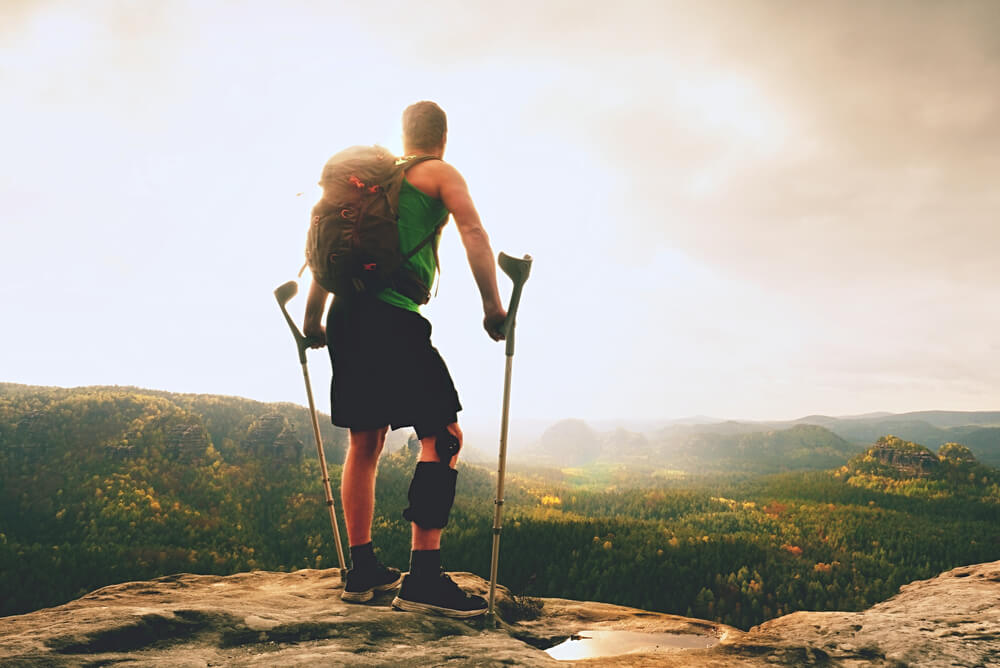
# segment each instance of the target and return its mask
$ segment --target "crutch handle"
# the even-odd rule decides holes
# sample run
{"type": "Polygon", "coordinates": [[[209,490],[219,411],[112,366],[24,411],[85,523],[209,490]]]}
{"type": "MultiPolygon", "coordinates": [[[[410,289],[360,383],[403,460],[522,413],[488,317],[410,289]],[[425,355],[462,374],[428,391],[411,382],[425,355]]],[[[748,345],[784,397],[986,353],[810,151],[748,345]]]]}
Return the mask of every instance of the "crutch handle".
{"type": "Polygon", "coordinates": [[[514,283],[505,321],[500,329],[505,334],[506,344],[505,354],[509,357],[514,355],[514,332],[516,321],[516,316],[523,286],[529,276],[532,263],[532,257],[526,254],[521,258],[515,258],[500,251],[498,258],[498,263],[501,269],[514,283]]]}

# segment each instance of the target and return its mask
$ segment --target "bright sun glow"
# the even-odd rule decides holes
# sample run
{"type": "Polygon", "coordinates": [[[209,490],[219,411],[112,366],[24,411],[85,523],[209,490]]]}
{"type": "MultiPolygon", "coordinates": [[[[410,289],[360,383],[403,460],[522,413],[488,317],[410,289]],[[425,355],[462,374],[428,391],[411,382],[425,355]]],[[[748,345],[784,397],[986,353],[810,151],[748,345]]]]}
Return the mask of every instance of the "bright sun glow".
{"type": "Polygon", "coordinates": [[[40,68],[55,66],[85,57],[98,43],[101,37],[99,26],[78,11],[68,7],[50,8],[35,15],[28,29],[21,35],[21,42],[24,46],[22,56],[30,62],[33,67],[40,68]]]}

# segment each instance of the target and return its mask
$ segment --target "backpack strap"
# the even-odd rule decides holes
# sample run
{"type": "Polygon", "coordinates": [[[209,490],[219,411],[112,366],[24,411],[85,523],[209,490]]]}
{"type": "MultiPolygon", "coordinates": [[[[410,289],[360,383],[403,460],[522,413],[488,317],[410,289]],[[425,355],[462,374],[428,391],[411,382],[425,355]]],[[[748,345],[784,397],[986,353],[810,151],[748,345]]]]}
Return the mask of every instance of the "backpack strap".
{"type": "MultiPolygon", "coordinates": [[[[421,250],[434,240],[440,233],[449,218],[445,217],[444,221],[437,226],[424,238],[408,252],[404,254],[400,266],[399,272],[406,271],[405,264],[421,250]]],[[[438,160],[442,159],[435,156],[425,155],[411,156],[403,158],[402,171],[404,174],[410,168],[416,165],[429,160],[438,160]]],[[[433,247],[435,262],[435,273],[440,276],[441,270],[437,245],[433,247]]],[[[423,301],[415,300],[419,303],[426,303],[428,297],[425,297],[423,301]]]]}
{"type": "MultiPolygon", "coordinates": [[[[407,253],[403,255],[403,264],[414,256],[436,237],[441,231],[445,224],[447,223],[448,217],[446,217],[444,221],[433,229],[430,234],[423,239],[412,249],[407,253]]],[[[436,268],[438,263],[437,252],[437,246],[434,247],[436,268]]]]}
{"type": "MultiPolygon", "coordinates": [[[[428,236],[427,236],[409,252],[403,256],[403,260],[397,271],[396,278],[396,289],[401,292],[399,282],[402,274],[410,272],[404,264],[411,258],[434,239],[440,232],[448,220],[447,216],[442,223],[434,228],[428,236]]],[[[424,290],[422,299],[416,299],[414,295],[406,294],[412,299],[418,303],[425,303],[429,300],[430,290],[425,287],[414,275],[413,280],[422,285],[421,290],[424,290]]],[[[441,270],[437,245],[433,246],[435,262],[436,284],[440,283],[441,270]]]]}
{"type": "MultiPolygon", "coordinates": [[[[438,235],[449,218],[446,217],[444,222],[434,228],[429,235],[419,242],[416,246],[403,256],[403,264],[414,256],[438,235]]],[[[403,163],[402,170],[404,174],[412,167],[428,160],[438,160],[442,159],[435,156],[425,155],[411,156],[403,158],[403,163]]],[[[437,248],[435,247],[435,261],[436,269],[440,269],[437,254],[437,248]]]]}
{"type": "Polygon", "coordinates": [[[407,156],[400,159],[404,172],[416,165],[429,160],[442,160],[436,156],[428,155],[416,155],[414,156],[407,156]]]}

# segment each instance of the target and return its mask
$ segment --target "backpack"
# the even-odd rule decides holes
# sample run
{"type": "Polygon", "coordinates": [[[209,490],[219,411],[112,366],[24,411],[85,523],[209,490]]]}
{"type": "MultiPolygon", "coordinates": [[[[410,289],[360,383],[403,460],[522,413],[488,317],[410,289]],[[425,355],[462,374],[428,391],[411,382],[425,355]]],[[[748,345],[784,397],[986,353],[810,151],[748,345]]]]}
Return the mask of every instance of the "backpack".
{"type": "Polygon", "coordinates": [[[326,162],[319,183],[323,189],[323,196],[312,209],[306,247],[306,262],[315,280],[328,291],[340,296],[376,295],[386,288],[391,288],[422,305],[430,299],[429,287],[405,266],[406,262],[437,236],[440,226],[404,255],[401,251],[398,224],[400,190],[406,170],[419,163],[436,157],[425,155],[400,160],[380,146],[354,146],[339,152],[326,162]]]}

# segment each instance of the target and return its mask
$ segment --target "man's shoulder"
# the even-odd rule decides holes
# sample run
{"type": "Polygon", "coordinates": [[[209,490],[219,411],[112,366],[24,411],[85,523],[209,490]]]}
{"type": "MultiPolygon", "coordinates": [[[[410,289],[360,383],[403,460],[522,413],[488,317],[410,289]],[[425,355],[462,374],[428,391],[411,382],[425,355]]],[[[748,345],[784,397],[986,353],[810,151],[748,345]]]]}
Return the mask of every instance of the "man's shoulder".
{"type": "Polygon", "coordinates": [[[430,196],[440,199],[440,192],[442,187],[459,179],[463,179],[455,167],[441,159],[436,158],[417,163],[406,171],[406,180],[419,190],[430,196]]]}

